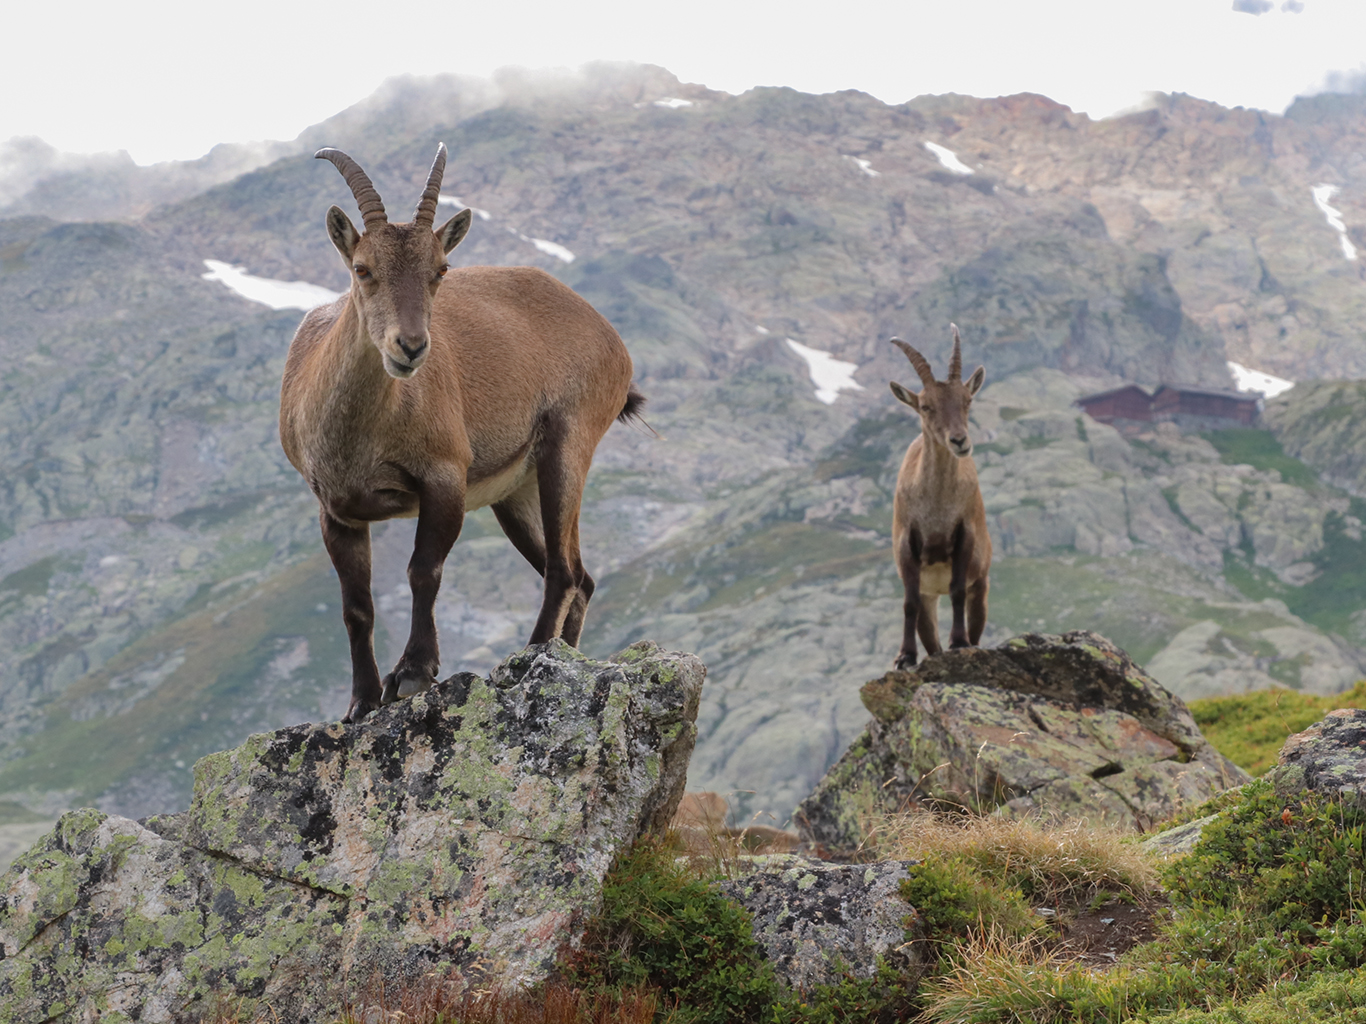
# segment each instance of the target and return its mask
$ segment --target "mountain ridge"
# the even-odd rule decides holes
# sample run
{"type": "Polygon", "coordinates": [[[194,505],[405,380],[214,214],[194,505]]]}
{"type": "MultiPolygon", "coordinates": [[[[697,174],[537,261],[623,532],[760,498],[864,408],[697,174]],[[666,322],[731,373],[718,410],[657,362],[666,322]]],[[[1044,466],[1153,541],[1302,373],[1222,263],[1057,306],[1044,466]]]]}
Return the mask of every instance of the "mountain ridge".
{"type": "MultiPolygon", "coordinates": [[[[1278,463],[1253,443],[1159,431],[1135,441],[1080,416],[1075,397],[1126,381],[1230,385],[1227,358],[1295,379],[1366,376],[1361,278],[1310,191],[1327,179],[1351,240],[1366,226],[1366,161],[1352,158],[1366,125],[1362,104],[1307,101],[1281,118],[1170,96],[1143,112],[1096,123],[1042,97],[925,97],[893,107],[857,92],[817,96],[770,88],[733,97],[682,84],[661,69],[608,66],[584,73],[578,94],[529,79],[501,89],[406,80],[301,136],[295,153],[159,206],[131,223],[65,223],[28,216],[0,219],[0,350],[6,357],[0,441],[15,472],[0,488],[0,700],[12,726],[0,738],[0,794],[47,813],[83,801],[139,816],[185,799],[189,762],[255,731],[339,714],[347,677],[345,642],[309,494],[277,448],[273,406],[289,334],[301,313],[266,310],[203,278],[205,258],[245,265],[253,274],[344,289],[345,273],[321,226],[325,209],[352,203],[336,173],[308,155],[323,140],[352,148],[398,219],[417,196],[438,137],[452,148],[446,195],[483,210],[455,262],[539,265],[577,288],[624,334],[659,437],[616,426],[601,445],[584,502],[585,559],[600,582],[583,645],[595,654],[645,636],[701,654],[711,667],[692,786],[741,792],[740,813],[785,816],[864,724],[856,689],[894,657],[900,595],[890,557],[890,484],[917,422],[893,403],[882,382],[909,372],[885,338],[898,333],[942,367],[952,319],[963,329],[966,359],[988,369],[973,428],[998,558],[988,639],[1027,629],[1096,628],[1145,661],[1167,654],[1189,696],[1271,681],[1322,689],[1348,685],[1366,662],[1343,567],[1355,563],[1361,510],[1286,450],[1278,463]],[[856,365],[854,389],[826,404],[788,339],[856,365]],[[972,174],[949,170],[926,141],[955,153],[972,174]]],[[[540,584],[485,512],[474,514],[451,558],[438,611],[447,671],[485,671],[526,639],[540,584]]],[[[411,523],[375,531],[380,660],[407,631],[405,563],[411,523]]]]}

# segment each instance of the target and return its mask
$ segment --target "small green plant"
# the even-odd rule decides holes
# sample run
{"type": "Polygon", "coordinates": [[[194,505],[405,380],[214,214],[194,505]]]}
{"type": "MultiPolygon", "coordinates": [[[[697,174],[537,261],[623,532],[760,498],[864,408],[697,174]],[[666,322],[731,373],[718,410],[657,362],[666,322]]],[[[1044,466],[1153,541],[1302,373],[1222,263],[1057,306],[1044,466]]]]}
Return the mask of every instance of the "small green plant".
{"type": "Polygon", "coordinates": [[[996,929],[1013,938],[1027,935],[1037,930],[1042,922],[1026,902],[1021,891],[977,870],[963,857],[931,858],[909,869],[909,878],[901,884],[900,893],[921,917],[929,940],[941,942],[968,935],[973,930],[996,929]]]}

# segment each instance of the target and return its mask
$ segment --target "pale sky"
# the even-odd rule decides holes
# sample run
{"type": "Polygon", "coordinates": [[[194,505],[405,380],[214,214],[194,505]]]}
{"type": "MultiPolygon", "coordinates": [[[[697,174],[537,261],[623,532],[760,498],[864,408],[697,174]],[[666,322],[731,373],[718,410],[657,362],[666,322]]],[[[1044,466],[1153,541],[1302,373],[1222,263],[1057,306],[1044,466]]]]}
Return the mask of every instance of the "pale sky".
{"type": "Polygon", "coordinates": [[[125,149],[140,163],[200,157],[215,143],[291,138],[370,93],[388,76],[450,72],[486,77],[501,66],[575,68],[594,59],[661,64],[682,79],[737,94],[759,85],[784,85],[815,93],[853,88],[894,104],[925,93],[959,92],[983,97],[1035,91],[1098,118],[1138,104],[1148,91],[1183,92],[1217,102],[1282,112],[1297,94],[1319,91],[1328,75],[1366,71],[1366,0],[874,0],[870,2],[702,0],[664,5],[632,0],[522,0],[512,3],[235,0],[210,4],[171,0],[22,2],[6,9],[6,54],[0,65],[0,140],[33,134],[70,153],[125,149]]]}

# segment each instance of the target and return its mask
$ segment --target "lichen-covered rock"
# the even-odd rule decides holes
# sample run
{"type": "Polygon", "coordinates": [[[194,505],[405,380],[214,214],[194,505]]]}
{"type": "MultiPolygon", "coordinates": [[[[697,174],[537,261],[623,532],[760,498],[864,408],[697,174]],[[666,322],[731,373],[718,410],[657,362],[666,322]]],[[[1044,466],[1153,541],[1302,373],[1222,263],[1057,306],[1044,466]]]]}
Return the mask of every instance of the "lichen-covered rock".
{"type": "Polygon", "coordinates": [[[865,685],[861,695],[874,720],[800,807],[796,815],[803,838],[837,850],[857,846],[869,818],[932,802],[1007,814],[1037,813],[1146,827],[1249,777],[1205,741],[1184,703],[1136,666],[1126,654],[1098,634],[1082,631],[1062,635],[1024,634],[995,649],[966,648],[929,657],[912,672],[892,672],[865,685]]]}
{"type": "Polygon", "coordinates": [[[511,656],[486,680],[464,673],[353,725],[305,725],[253,737],[241,747],[205,758],[196,766],[194,802],[186,814],[139,823],[91,810],[70,813],[0,881],[0,1020],[199,1021],[222,999],[262,1006],[297,1024],[333,1020],[344,997],[376,982],[404,985],[430,973],[492,976],[516,986],[542,978],[559,949],[601,902],[600,881],[615,854],[644,832],[665,827],[683,791],[704,667],[693,657],[638,643],[607,662],[593,662],[557,640],[511,656]]]}
{"type": "Polygon", "coordinates": [[[1366,710],[1351,708],[1331,710],[1321,721],[1288,738],[1280,753],[1277,764],[1266,776],[1281,794],[1291,795],[1305,791],[1315,792],[1366,810],[1366,710]]]}
{"type": "Polygon", "coordinates": [[[1200,841],[1205,827],[1221,817],[1217,812],[1156,833],[1143,840],[1141,847],[1150,854],[1167,859],[1183,856],[1191,852],[1200,841]]]}
{"type": "Polygon", "coordinates": [[[878,960],[903,969],[921,960],[917,945],[906,940],[908,930],[915,934],[919,928],[917,915],[899,894],[899,885],[908,877],[907,862],[891,861],[859,865],[830,864],[789,854],[741,858],[749,873],[718,885],[724,894],[745,906],[754,917],[754,936],[781,980],[797,991],[839,982],[847,975],[863,978],[874,977],[878,960]]]}

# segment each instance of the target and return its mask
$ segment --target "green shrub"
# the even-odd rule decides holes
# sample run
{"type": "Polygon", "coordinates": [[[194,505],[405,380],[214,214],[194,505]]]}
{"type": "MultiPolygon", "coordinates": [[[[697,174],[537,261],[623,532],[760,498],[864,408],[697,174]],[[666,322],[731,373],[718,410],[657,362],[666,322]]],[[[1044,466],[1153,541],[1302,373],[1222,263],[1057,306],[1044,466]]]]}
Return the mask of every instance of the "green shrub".
{"type": "Polygon", "coordinates": [[[1366,815],[1313,795],[1289,801],[1278,796],[1271,785],[1258,779],[1243,788],[1241,801],[1205,828],[1194,852],[1168,867],[1164,879],[1174,902],[1194,907],[1204,904],[1244,908],[1263,917],[1276,928],[1310,936],[1316,926],[1330,925],[1364,908],[1363,883],[1366,878],[1366,857],[1363,853],[1363,825],[1366,815]]]}
{"type": "Polygon", "coordinates": [[[604,880],[602,912],[590,925],[580,951],[566,967],[566,979],[585,989],[623,990],[645,986],[660,990],[663,1005],[678,1005],[673,1020],[690,1024],[726,1024],[764,1020],[781,991],[771,966],[765,961],[753,939],[750,913],[677,864],[670,846],[643,842],[621,858],[604,880]]]}
{"type": "Polygon", "coordinates": [[[1027,935],[1042,927],[1041,919],[1033,912],[1018,888],[1010,888],[997,877],[981,870],[966,857],[954,856],[927,860],[910,868],[908,879],[901,883],[900,893],[915,910],[923,921],[928,939],[939,942],[968,935],[970,931],[994,928],[1011,937],[1027,935]]]}

